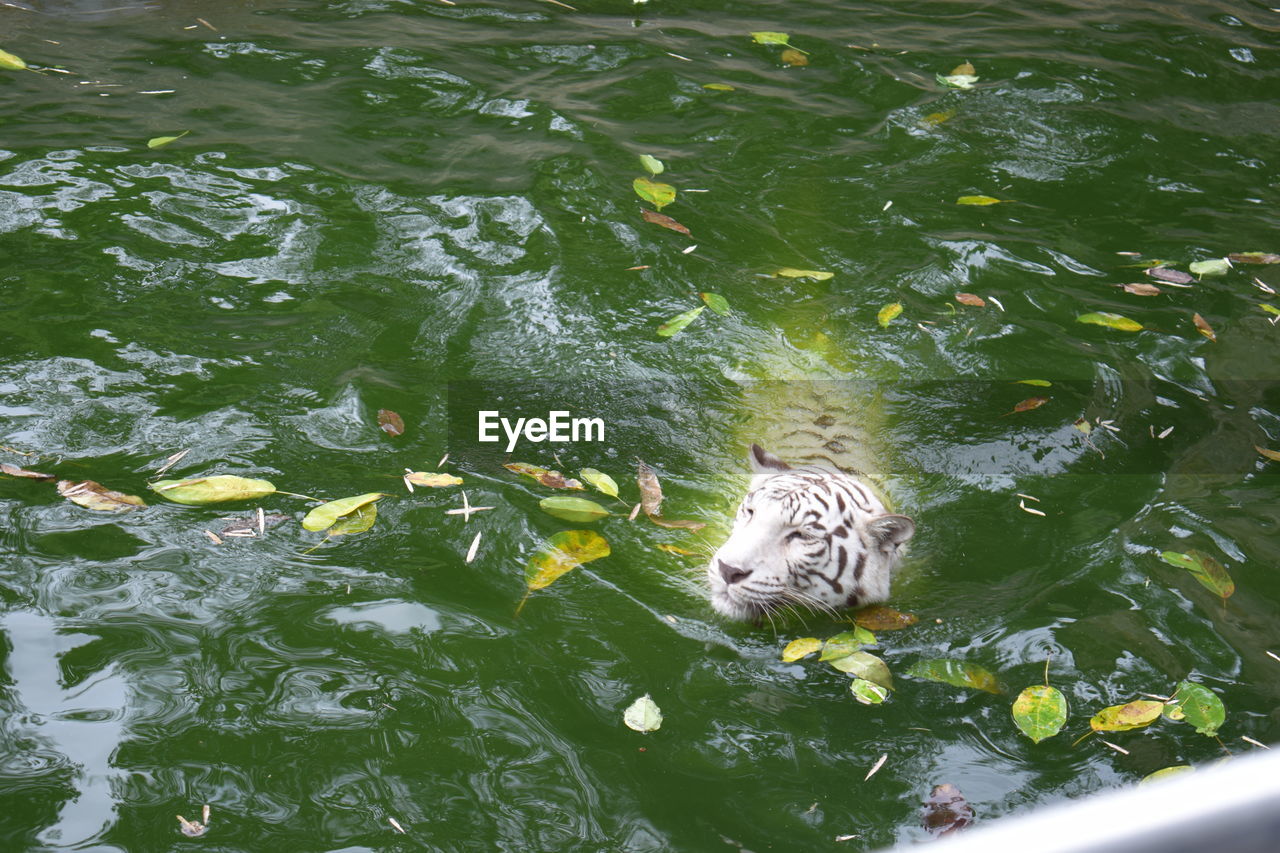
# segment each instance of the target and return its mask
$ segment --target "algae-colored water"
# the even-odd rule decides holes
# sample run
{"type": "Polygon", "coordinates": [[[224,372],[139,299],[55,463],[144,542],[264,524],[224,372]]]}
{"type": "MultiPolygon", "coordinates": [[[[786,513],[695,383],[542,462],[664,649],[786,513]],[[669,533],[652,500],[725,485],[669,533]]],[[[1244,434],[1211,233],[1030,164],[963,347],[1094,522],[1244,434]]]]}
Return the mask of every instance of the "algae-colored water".
{"type": "Polygon", "coordinates": [[[149,508],[117,516],[75,507],[42,482],[0,478],[0,846],[7,850],[854,850],[925,838],[918,805],[935,783],[958,785],[982,821],[1132,782],[1168,764],[1201,763],[1278,739],[1280,691],[1276,470],[1253,446],[1280,449],[1278,334],[1267,309],[1280,267],[1254,264],[1145,297],[1113,286],[1147,279],[1131,263],[1277,251],[1278,14],[1247,3],[715,2],[416,2],[30,3],[0,8],[0,46],[42,69],[0,75],[0,419],[4,461],[144,496],[149,508]],[[781,663],[787,640],[841,630],[826,616],[762,626],[723,624],[699,595],[700,560],[657,549],[715,542],[617,517],[593,523],[613,552],[521,601],[524,564],[547,535],[572,526],[537,509],[549,490],[501,469],[505,460],[612,473],[630,510],[634,456],[659,470],[669,517],[721,521],[737,497],[754,420],[733,377],[830,377],[832,370],[876,379],[883,409],[867,415],[891,451],[888,486],[920,528],[893,603],[922,622],[880,638],[898,690],[880,707],[855,703],[845,675],[818,662],[781,663]],[[281,495],[230,509],[170,504],[145,488],[162,459],[189,448],[169,477],[235,472],[325,499],[385,490],[373,530],[322,545],[297,524],[306,502],[281,495]],[[1227,705],[1219,741],[1172,722],[1112,736],[1128,755],[1079,737],[1100,707],[1170,690],[1185,677],[1210,687],[1227,705]],[[526,415],[561,408],[604,420],[605,441],[503,448],[475,441],[471,412],[515,408],[526,415]],[[1043,679],[1045,657],[1071,708],[1063,734],[1033,746],[1009,716],[1015,692],[1043,679]],[[687,237],[640,220],[640,153],[663,160],[687,237]],[[996,695],[904,677],[923,658],[963,659],[995,671],[1007,692],[996,695]],[[1238,587],[1226,603],[1157,553],[1196,548],[1222,562],[1238,587]],[[472,505],[496,507],[463,520],[459,487],[404,492],[403,468],[432,471],[446,450],[472,505]],[[292,518],[255,539],[206,537],[258,505],[292,518]],[[657,325],[700,304],[698,292],[722,293],[731,306],[664,340],[657,325]],[[663,728],[644,736],[622,726],[622,710],[645,692],[663,709],[663,728]],[[793,67],[752,31],[785,31],[809,62],[793,67]],[[1132,318],[1146,328],[1130,333],[1075,321],[1099,310],[1132,318]],[[937,82],[967,59],[980,79],[966,92],[937,82]],[[376,428],[379,408],[399,412],[408,431],[393,439],[376,428]],[[197,819],[211,805],[208,833],[187,840],[173,816],[197,819]],[[828,281],[769,277],[782,266],[835,273],[828,281]],[[896,301],[904,312],[885,329],[876,314],[896,301]],[[1003,417],[1033,395],[1050,402],[1003,417]],[[956,205],[979,193],[1007,203],[956,205]],[[190,133],[155,150],[147,139],[190,133]]]}

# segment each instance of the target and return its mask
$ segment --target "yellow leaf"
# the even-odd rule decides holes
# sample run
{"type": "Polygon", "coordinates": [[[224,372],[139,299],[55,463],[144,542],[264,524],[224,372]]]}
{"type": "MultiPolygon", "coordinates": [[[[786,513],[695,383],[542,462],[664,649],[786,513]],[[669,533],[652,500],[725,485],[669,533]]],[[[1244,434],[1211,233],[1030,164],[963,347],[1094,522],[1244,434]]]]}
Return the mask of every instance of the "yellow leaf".
{"type": "Polygon", "coordinates": [[[445,473],[411,472],[405,475],[405,480],[417,486],[432,487],[440,487],[456,485],[460,485],[464,482],[462,478],[445,473]]]}
{"type": "Polygon", "coordinates": [[[886,327],[903,312],[903,306],[899,303],[891,303],[883,307],[878,313],[877,318],[879,323],[882,327],[886,327]]]}
{"type": "Polygon", "coordinates": [[[526,566],[526,577],[530,591],[544,588],[569,571],[584,563],[608,556],[611,552],[608,542],[599,534],[589,530],[570,530],[558,532],[547,540],[526,566]]]}
{"type": "Polygon", "coordinates": [[[794,639],[784,649],[781,656],[783,662],[794,662],[818,651],[823,645],[822,641],[812,637],[794,639]]]}
{"type": "Polygon", "coordinates": [[[994,197],[983,195],[966,195],[958,198],[956,203],[960,205],[974,205],[981,206],[997,204],[1006,201],[994,197]]]}

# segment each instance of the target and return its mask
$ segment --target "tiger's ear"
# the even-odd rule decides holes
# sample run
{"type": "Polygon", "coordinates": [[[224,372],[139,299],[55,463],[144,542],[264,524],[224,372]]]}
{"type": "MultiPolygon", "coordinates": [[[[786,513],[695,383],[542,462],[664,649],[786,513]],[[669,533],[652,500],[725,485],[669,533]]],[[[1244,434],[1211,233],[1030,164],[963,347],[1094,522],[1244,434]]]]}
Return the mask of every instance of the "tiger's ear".
{"type": "Polygon", "coordinates": [[[884,514],[871,519],[867,524],[868,528],[872,535],[885,545],[901,546],[913,537],[915,530],[915,523],[910,517],[894,514],[884,514]]]}
{"type": "Polygon", "coordinates": [[[758,444],[752,443],[750,450],[750,457],[752,468],[754,474],[770,474],[792,470],[789,465],[762,448],[758,444]]]}

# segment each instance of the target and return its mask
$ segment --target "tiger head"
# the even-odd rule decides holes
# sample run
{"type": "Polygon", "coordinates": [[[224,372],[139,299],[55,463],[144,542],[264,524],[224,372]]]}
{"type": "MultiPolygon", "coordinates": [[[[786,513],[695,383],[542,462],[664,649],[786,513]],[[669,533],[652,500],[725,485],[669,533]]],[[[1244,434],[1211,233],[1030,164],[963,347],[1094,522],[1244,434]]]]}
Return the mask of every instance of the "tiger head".
{"type": "Polygon", "coordinates": [[[716,551],[707,569],[713,608],[731,619],[754,620],[778,610],[796,606],[816,610],[832,610],[886,600],[888,596],[892,569],[916,528],[910,517],[890,513],[874,492],[852,476],[818,467],[793,468],[753,443],[750,453],[753,471],[750,487],[740,506],[728,540],[716,551]]]}

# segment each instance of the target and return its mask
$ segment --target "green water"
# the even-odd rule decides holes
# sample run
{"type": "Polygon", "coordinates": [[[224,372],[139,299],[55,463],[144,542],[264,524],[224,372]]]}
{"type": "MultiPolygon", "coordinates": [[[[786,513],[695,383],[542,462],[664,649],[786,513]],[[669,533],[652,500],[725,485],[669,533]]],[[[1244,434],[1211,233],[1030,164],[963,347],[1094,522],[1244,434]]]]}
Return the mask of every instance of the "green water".
{"type": "MultiPolygon", "coordinates": [[[[118,516],[78,508],[40,482],[0,478],[0,847],[6,850],[854,850],[925,838],[918,805],[935,783],[958,785],[983,820],[1128,783],[1169,764],[1206,762],[1280,738],[1280,595],[1275,468],[1253,446],[1280,448],[1279,340],[1253,279],[1280,289],[1280,266],[1249,266],[1150,298],[1110,286],[1144,279],[1125,251],[1186,263],[1247,250],[1278,251],[1279,15],[1258,3],[713,2],[417,2],[83,3],[30,1],[37,9],[0,8],[0,48],[70,73],[0,75],[0,420],[7,461],[149,497],[148,509],[118,516]],[[563,406],[606,421],[605,442],[521,447],[515,461],[609,471],[633,501],[632,458],[641,456],[663,476],[669,517],[717,520],[735,503],[751,421],[733,375],[804,375],[817,358],[881,380],[896,501],[920,526],[893,604],[922,618],[915,629],[880,636],[895,673],[924,657],[964,658],[994,670],[1010,692],[999,696],[901,677],[886,705],[862,707],[826,664],[779,662],[788,639],[840,629],[822,616],[774,628],[722,624],[699,595],[700,560],[657,550],[690,536],[614,517],[595,524],[614,552],[533,595],[517,619],[525,563],[544,537],[570,526],[537,510],[548,490],[503,472],[501,450],[469,440],[460,404],[563,406]],[[165,456],[188,448],[173,475],[240,473],[323,498],[387,490],[372,531],[307,552],[319,539],[290,520],[259,539],[209,540],[230,511],[153,501],[145,486],[165,456]],[[1129,755],[1078,737],[1095,710],[1191,678],[1212,687],[1228,706],[1220,742],[1171,723],[1112,737],[1129,755]],[[1037,746],[1018,733],[1008,712],[1013,693],[1042,679],[1045,656],[1072,709],[1065,731],[1037,746]],[[638,154],[659,156],[680,195],[665,211],[691,229],[691,238],[640,221],[638,154]],[[1194,547],[1221,560],[1239,587],[1227,604],[1155,554],[1194,547]],[[431,470],[447,450],[472,504],[496,507],[463,521],[459,489],[402,491],[402,469],[431,470]],[[698,291],[721,292],[733,307],[665,341],[655,327],[698,303],[698,291]],[[645,692],[664,710],[663,728],[643,736],[622,726],[622,710],[645,692]],[[787,31],[810,65],[790,68],[748,32],[787,31]],[[1148,326],[1134,334],[1074,322],[1086,311],[1119,312],[1148,326]],[[969,59],[981,78],[972,91],[945,90],[934,79],[969,59]],[[173,815],[197,818],[207,802],[213,818],[203,839],[185,840],[173,815]],[[764,277],[781,266],[835,272],[827,283],[764,277]],[[399,411],[409,430],[393,440],[375,426],[378,408],[399,411]],[[1087,445],[1073,420],[1112,420],[1087,445]],[[985,208],[954,204],[971,193],[1013,200],[985,208]],[[987,298],[986,308],[949,307],[960,290],[987,298]],[[1038,394],[1049,404],[1002,418],[1018,401],[1038,394]],[[905,311],[886,329],[875,315],[893,301],[905,311]],[[1216,344],[1196,332],[1194,312],[1213,325],[1216,344]],[[1049,389],[1008,384],[1029,377],[1056,381],[1049,389]],[[153,152],[147,139],[191,132],[153,152]]],[[[300,517],[304,502],[274,495],[262,507],[300,517]]]]}

